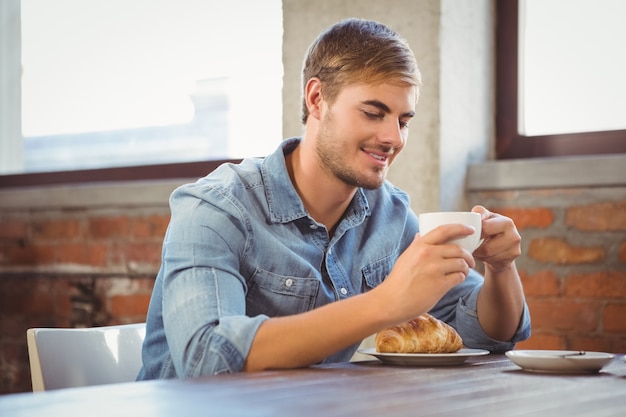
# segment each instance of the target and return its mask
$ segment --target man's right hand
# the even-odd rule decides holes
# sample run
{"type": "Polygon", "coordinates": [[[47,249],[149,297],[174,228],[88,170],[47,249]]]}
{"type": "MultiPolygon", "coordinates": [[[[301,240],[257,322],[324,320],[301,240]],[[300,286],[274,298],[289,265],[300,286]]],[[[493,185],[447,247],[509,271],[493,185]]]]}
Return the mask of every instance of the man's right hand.
{"type": "Polygon", "coordinates": [[[391,273],[377,289],[389,309],[389,313],[393,315],[390,319],[400,322],[412,319],[430,310],[451,288],[465,280],[471,268],[475,268],[475,261],[471,253],[456,244],[445,243],[454,239],[470,235],[474,232],[471,227],[459,224],[442,225],[421,237],[418,233],[411,244],[398,259],[391,273]]]}

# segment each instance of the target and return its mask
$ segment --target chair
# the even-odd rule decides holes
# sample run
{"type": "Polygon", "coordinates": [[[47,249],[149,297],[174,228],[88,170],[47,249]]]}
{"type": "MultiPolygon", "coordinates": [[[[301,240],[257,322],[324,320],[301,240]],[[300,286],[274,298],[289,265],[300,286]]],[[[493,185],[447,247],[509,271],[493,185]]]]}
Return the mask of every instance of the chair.
{"type": "Polygon", "coordinates": [[[127,382],[134,381],[142,365],[141,351],[145,333],[145,323],[130,324],[87,328],[32,328],[27,330],[27,341],[33,391],[40,391],[64,388],[127,382]]]}

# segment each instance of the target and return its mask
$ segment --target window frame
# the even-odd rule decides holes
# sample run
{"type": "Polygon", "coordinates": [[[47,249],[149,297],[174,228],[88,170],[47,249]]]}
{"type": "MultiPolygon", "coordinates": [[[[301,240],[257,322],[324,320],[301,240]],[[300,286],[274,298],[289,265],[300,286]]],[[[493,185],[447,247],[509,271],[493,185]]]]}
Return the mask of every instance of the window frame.
{"type": "Polygon", "coordinates": [[[224,163],[239,163],[242,159],[217,159],[197,162],[146,165],[95,169],[29,173],[0,175],[0,188],[69,184],[95,182],[110,182],[188,178],[198,178],[203,177],[224,163]]]}
{"type": "Polygon", "coordinates": [[[496,4],[496,143],[496,159],[503,159],[552,157],[582,155],[594,155],[626,153],[626,130],[600,131],[547,135],[525,136],[518,133],[518,70],[519,0],[496,1],[496,4]]]}
{"type": "MultiPolygon", "coordinates": [[[[186,162],[168,162],[161,164],[128,165],[126,166],[70,170],[45,172],[19,173],[0,173],[0,190],[22,187],[44,186],[57,185],[86,183],[127,182],[149,180],[186,179],[203,177],[224,163],[241,163],[242,158],[234,157],[230,158],[209,159],[186,162]]],[[[20,0],[7,0],[6,8],[3,8],[1,17],[4,19],[10,15],[20,14],[20,0]]],[[[17,42],[21,46],[21,38],[12,38],[12,42],[17,42]]],[[[11,29],[19,31],[19,27],[11,29]]],[[[15,102],[9,104],[14,106],[15,102]]]]}

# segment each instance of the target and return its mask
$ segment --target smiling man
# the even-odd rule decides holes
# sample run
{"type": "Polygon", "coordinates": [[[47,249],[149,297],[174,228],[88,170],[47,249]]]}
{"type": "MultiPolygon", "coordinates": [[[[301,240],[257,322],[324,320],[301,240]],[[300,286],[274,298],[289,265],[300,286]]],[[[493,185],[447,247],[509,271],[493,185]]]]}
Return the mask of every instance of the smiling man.
{"type": "Polygon", "coordinates": [[[411,211],[407,194],[386,181],[388,169],[407,142],[410,119],[415,115],[421,80],[415,57],[404,39],[388,27],[375,21],[348,19],[328,28],[311,44],[303,68],[303,138],[286,139],[269,157],[223,165],[208,176],[176,190],[170,198],[172,217],[163,245],[162,266],[156,280],[147,320],[147,331],[143,351],[144,366],[137,379],[171,378],[278,368],[295,368],[317,363],[349,360],[362,339],[388,326],[407,321],[427,312],[456,328],[466,346],[503,352],[530,335],[530,320],[515,262],[520,252],[520,238],[512,221],[478,206],[474,210],[482,214],[484,243],[473,255],[457,245],[444,243],[473,232],[464,225],[446,225],[420,237],[417,216],[411,211]],[[485,262],[485,277],[475,272],[475,258],[485,262]]]}

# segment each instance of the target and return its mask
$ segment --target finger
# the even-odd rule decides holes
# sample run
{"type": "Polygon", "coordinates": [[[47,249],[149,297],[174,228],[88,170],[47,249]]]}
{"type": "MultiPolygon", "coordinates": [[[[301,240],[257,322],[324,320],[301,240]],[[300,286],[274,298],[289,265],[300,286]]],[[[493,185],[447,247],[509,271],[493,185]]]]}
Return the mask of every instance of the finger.
{"type": "Polygon", "coordinates": [[[455,239],[471,235],[475,230],[473,227],[461,224],[446,224],[438,227],[421,236],[420,234],[420,239],[425,243],[432,245],[440,245],[455,239]]]}
{"type": "Polygon", "coordinates": [[[507,245],[503,238],[502,233],[497,235],[493,235],[486,239],[481,246],[474,251],[473,255],[477,258],[483,261],[496,255],[502,253],[507,250],[507,245]]]}
{"type": "Polygon", "coordinates": [[[482,227],[482,237],[486,238],[504,233],[508,233],[512,231],[515,234],[517,234],[517,230],[516,226],[514,222],[511,218],[498,214],[494,213],[490,213],[488,218],[483,218],[482,227]]]}
{"type": "Polygon", "coordinates": [[[461,258],[453,258],[455,259],[450,259],[444,262],[444,268],[448,269],[444,273],[445,276],[452,274],[461,273],[465,278],[469,273],[470,267],[466,261],[461,258]]]}
{"type": "Polygon", "coordinates": [[[480,213],[481,217],[481,238],[488,239],[492,236],[501,233],[506,230],[507,226],[506,221],[509,220],[507,217],[491,212],[484,207],[479,205],[472,207],[472,212],[480,213]]]}
{"type": "Polygon", "coordinates": [[[462,272],[466,274],[469,272],[469,269],[475,267],[475,260],[471,253],[460,246],[456,244],[446,244],[444,245],[436,245],[428,246],[426,250],[420,251],[423,256],[418,262],[421,262],[421,265],[429,265],[428,269],[436,275],[443,275],[455,272],[462,272]]]}
{"type": "Polygon", "coordinates": [[[474,256],[478,259],[486,263],[493,265],[503,262],[510,262],[520,256],[521,252],[521,237],[514,230],[501,234],[491,238],[482,246],[474,252],[474,256]]]}
{"type": "Polygon", "coordinates": [[[460,260],[466,265],[470,268],[475,268],[475,260],[473,255],[468,251],[464,249],[459,245],[455,244],[449,244],[445,245],[441,245],[443,259],[460,260]]]}
{"type": "MultiPolygon", "coordinates": [[[[463,248],[459,245],[454,243],[436,243],[450,235],[455,238],[462,237],[462,235],[448,234],[439,234],[438,229],[435,229],[421,237],[418,233],[411,246],[418,250],[424,255],[432,259],[442,260],[459,258],[464,260],[470,268],[474,268],[476,264],[474,257],[471,253],[463,248]],[[427,245],[428,249],[424,250],[425,248],[419,249],[420,245],[427,245]]],[[[454,226],[455,229],[467,231],[471,234],[473,229],[471,226],[460,225],[447,225],[442,227],[454,226]]]]}
{"type": "Polygon", "coordinates": [[[461,283],[467,278],[467,274],[465,274],[461,272],[455,272],[453,273],[448,274],[443,278],[448,282],[448,286],[451,288],[461,283]]]}
{"type": "Polygon", "coordinates": [[[469,274],[470,268],[466,262],[459,258],[454,259],[440,260],[422,271],[437,281],[447,279],[452,276],[459,274],[465,277],[469,274]]]}
{"type": "Polygon", "coordinates": [[[489,239],[492,244],[490,245],[494,251],[498,249],[504,250],[509,246],[515,246],[519,245],[521,241],[521,237],[512,220],[508,218],[504,217],[488,227],[489,239]]]}
{"type": "Polygon", "coordinates": [[[479,205],[475,205],[471,210],[471,212],[475,212],[480,214],[483,221],[488,219],[492,217],[495,213],[492,213],[483,206],[479,205]]]}

